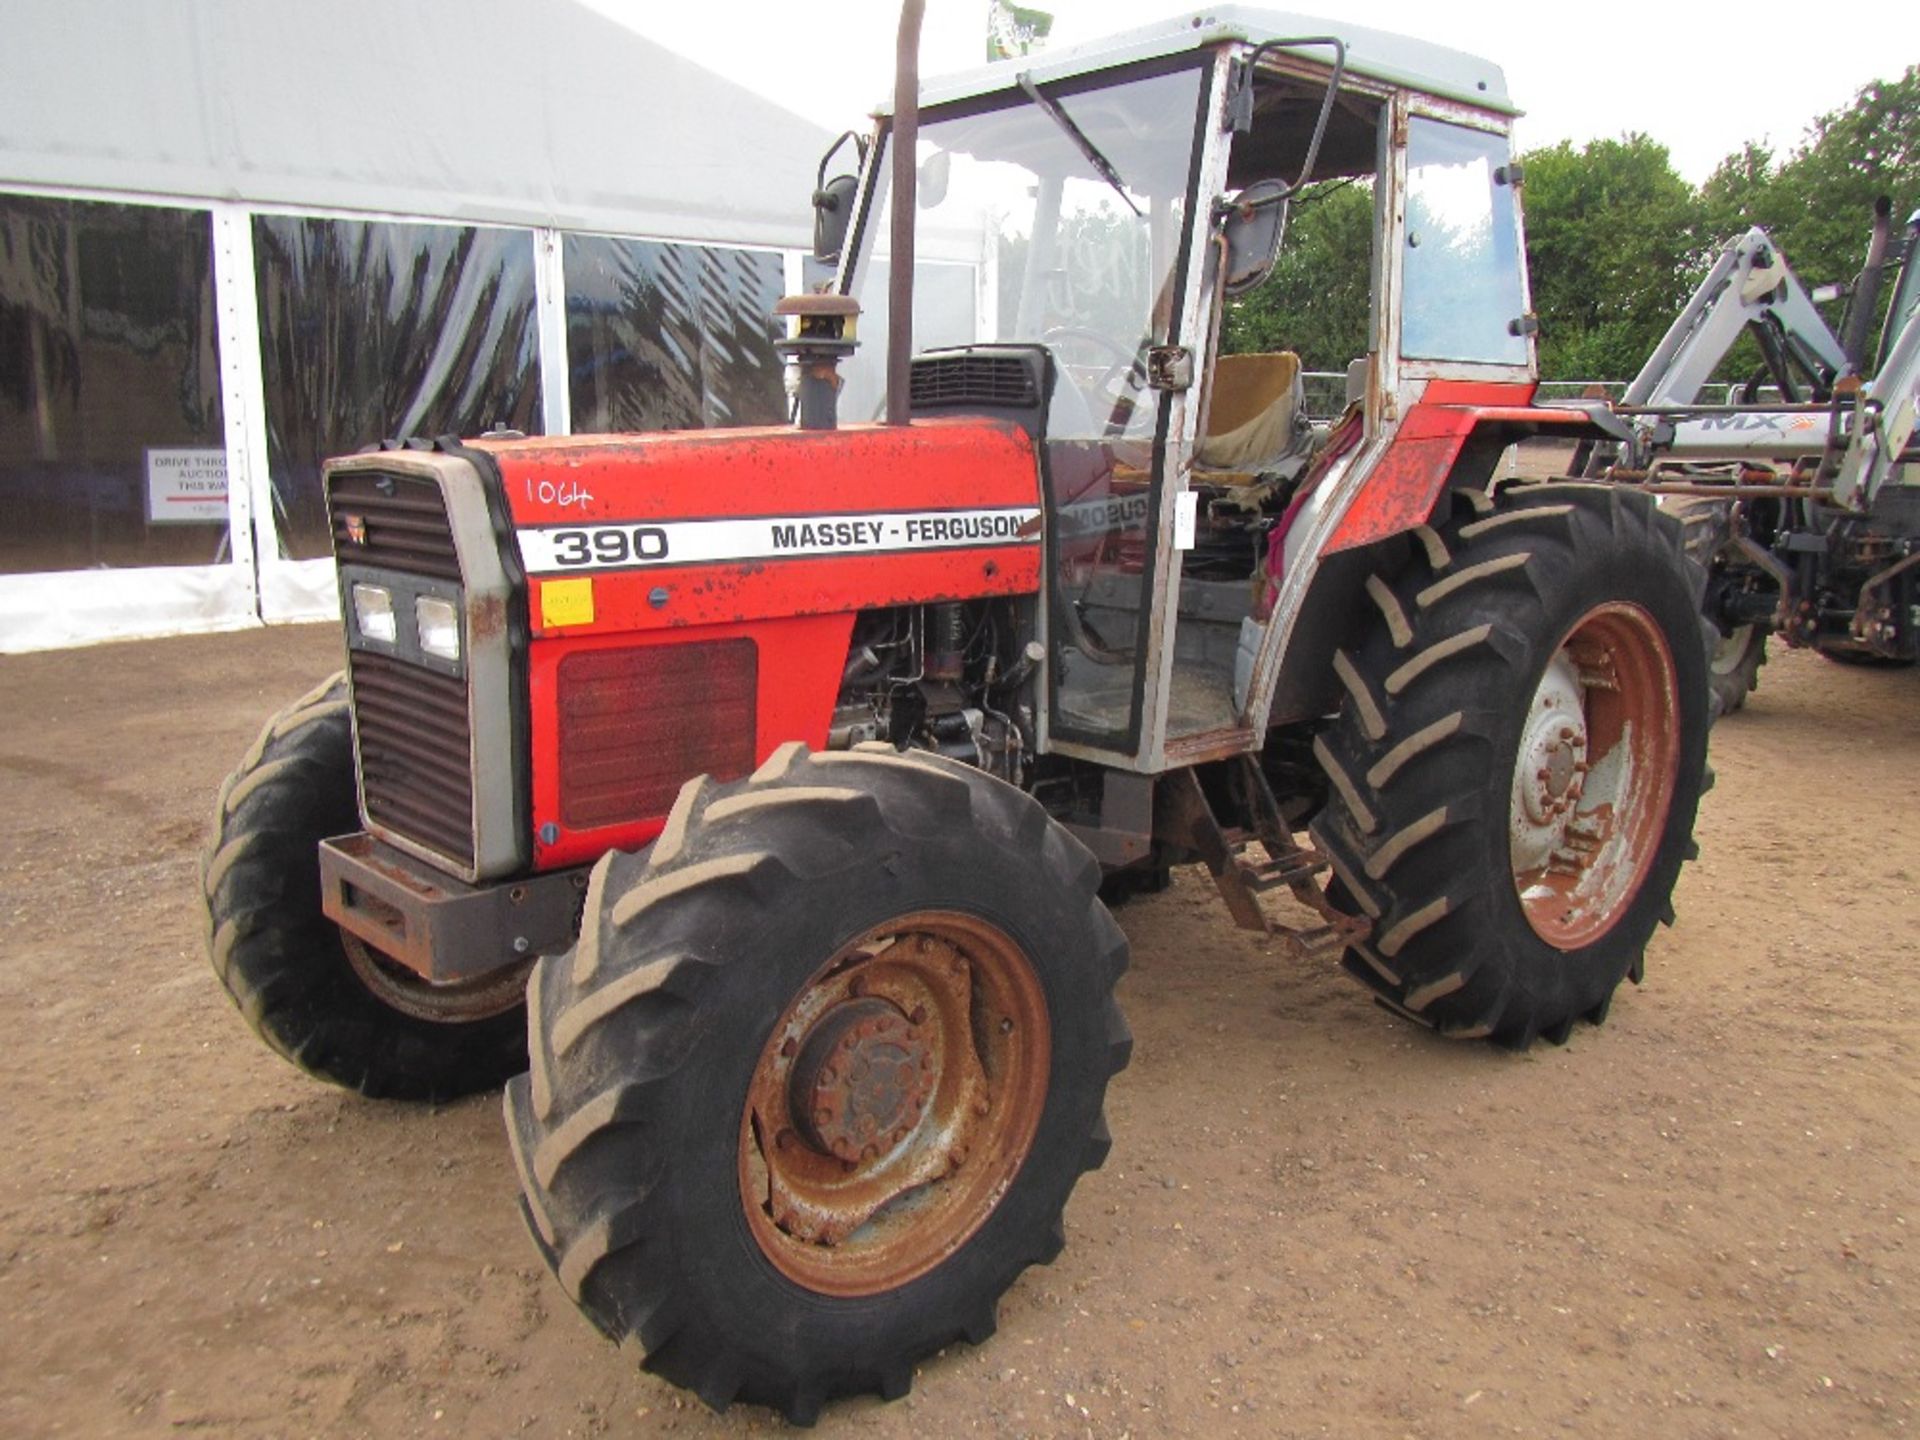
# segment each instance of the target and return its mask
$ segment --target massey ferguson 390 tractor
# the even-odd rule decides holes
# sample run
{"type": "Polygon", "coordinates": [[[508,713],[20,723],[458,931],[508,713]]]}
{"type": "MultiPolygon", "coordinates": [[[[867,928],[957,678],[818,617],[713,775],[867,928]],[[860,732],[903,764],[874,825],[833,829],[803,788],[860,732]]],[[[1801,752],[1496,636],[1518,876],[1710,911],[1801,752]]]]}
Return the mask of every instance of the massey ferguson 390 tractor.
{"type": "Polygon", "coordinates": [[[817,250],[838,265],[830,286],[783,303],[798,394],[793,428],[408,443],[331,463],[326,478],[344,616],[346,671],[273,720],[222,792],[205,878],[213,964],[254,1029],[307,1071],[372,1095],[443,1098],[505,1084],[509,1139],[535,1244],[588,1318],[715,1407],[743,1397],[805,1421],[833,1394],[907,1391],[916,1361],[957,1338],[984,1341],[1008,1284],[1061,1249],[1066,1198],[1110,1147],[1102,1101],[1131,1044],[1112,995],[1129,953],[1100,893],[1204,862],[1237,922],[1343,964],[1393,1011],[1443,1034],[1519,1047],[1601,1019],[1669,908],[1704,779],[1708,693],[1699,570],[1649,496],[1606,484],[1491,485],[1503,449],[1537,433],[1605,439],[1591,412],[1538,404],[1510,108],[1500,70],[1468,55],[1347,26],[1227,7],[918,88],[911,66],[852,175],[822,179],[817,250]],[[1290,211],[1340,182],[1372,190],[1371,329],[1343,417],[1318,431],[1301,416],[1293,355],[1220,356],[1222,308],[1274,267],[1290,211]],[[1259,896],[1279,887],[1296,901],[1275,918],[1259,896]]]}

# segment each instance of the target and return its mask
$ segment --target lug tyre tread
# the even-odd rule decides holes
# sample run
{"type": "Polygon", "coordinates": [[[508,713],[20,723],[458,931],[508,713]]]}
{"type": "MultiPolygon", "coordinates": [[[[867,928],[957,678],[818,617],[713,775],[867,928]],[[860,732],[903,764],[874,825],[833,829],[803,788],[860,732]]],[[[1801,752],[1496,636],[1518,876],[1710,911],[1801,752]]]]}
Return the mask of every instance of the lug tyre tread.
{"type": "MultiPolygon", "coordinates": [[[[1063,1204],[1079,1174],[1102,1163],[1111,1143],[1101,1106],[1108,1079],[1128,1062],[1132,1040],[1111,993],[1127,962],[1127,941],[1097,896],[1100,865],[1028,795],[964,765],[889,747],[822,754],[783,745],[747,780],[721,785],[701,776],[683,788],[659,846],[606,858],[593,870],[576,951],[537,962],[530,1013],[532,1074],[510,1082],[504,1100],[529,1227],[544,1257],[597,1328],[639,1351],[643,1367],[691,1390],[717,1410],[738,1398],[769,1405],[805,1425],[837,1394],[906,1394],[916,1362],[953,1341],[990,1335],[998,1297],[1023,1269],[1059,1253],[1063,1204]],[[774,1272],[748,1231],[733,1173],[746,1077],[785,998],[767,999],[768,944],[846,930],[812,965],[885,916],[859,911],[867,896],[900,886],[903,912],[928,906],[927,873],[983,852],[1018,857],[1018,869],[987,867],[1052,899],[1036,918],[1051,957],[1027,934],[1019,941],[1051,992],[1050,963],[1073,971],[1059,982],[1087,1002],[1076,1012],[1049,999],[1055,1060],[1035,1147],[982,1228],[936,1268],[892,1290],[850,1299],[819,1296],[774,1272]],[[706,1096],[732,1122],[723,1136],[689,1118],[706,1096]]],[[[1015,933],[970,880],[963,904],[1015,933]]]]}
{"type": "Polygon", "coordinates": [[[1396,601],[1349,657],[1348,696],[1320,744],[1341,778],[1310,830],[1333,866],[1329,895],[1340,908],[1371,920],[1371,933],[1342,963],[1390,1009],[1441,1034],[1523,1049],[1537,1038],[1562,1043],[1575,1019],[1603,1020],[1616,986],[1636,972],[1688,851],[1695,804],[1704,783],[1706,696],[1704,648],[1676,643],[1697,633],[1703,574],[1682,549],[1681,525],[1641,497],[1603,485],[1538,484],[1502,491],[1493,512],[1456,500],[1400,573],[1376,577],[1396,601]],[[1655,614],[1671,645],[1683,712],[1679,772],[1658,851],[1640,890],[1608,933],[1576,952],[1555,951],[1533,933],[1514,890],[1506,839],[1516,726],[1557,638],[1539,632],[1614,597],[1632,599],[1655,614]],[[1469,581],[1435,593],[1442,581],[1462,575],[1469,581]]]}
{"type": "Polygon", "coordinates": [[[365,988],[347,961],[338,930],[321,910],[317,842],[359,828],[345,678],[336,674],[269,720],[232,774],[221,785],[200,867],[204,938],[215,975],[245,1020],[272,1050],[313,1075],[372,1097],[439,1101],[495,1087],[525,1066],[525,1023],[519,1008],[469,1023],[437,1024],[397,1012],[365,988]]]}

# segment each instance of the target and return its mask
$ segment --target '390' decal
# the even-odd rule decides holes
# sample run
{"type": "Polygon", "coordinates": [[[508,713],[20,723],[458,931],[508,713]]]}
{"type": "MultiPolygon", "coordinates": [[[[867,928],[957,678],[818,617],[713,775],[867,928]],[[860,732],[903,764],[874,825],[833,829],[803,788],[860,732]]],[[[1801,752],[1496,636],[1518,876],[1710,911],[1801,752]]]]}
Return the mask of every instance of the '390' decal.
{"type": "Polygon", "coordinates": [[[657,526],[609,526],[586,529],[559,529],[545,532],[554,565],[560,568],[604,567],[663,560],[669,556],[670,544],[666,530],[657,526]]]}

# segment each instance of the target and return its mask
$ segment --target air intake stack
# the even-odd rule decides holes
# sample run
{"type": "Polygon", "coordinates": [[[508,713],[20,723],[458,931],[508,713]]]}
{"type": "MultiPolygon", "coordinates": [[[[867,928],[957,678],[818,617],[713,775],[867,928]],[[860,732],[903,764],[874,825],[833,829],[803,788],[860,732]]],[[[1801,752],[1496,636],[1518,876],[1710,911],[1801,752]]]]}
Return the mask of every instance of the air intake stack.
{"type": "Polygon", "coordinates": [[[861,307],[852,296],[825,294],[804,294],[783,297],[775,306],[775,314],[787,322],[787,335],[774,343],[776,351],[793,366],[798,376],[798,424],[802,430],[831,430],[837,428],[838,364],[857,348],[856,323],[861,307]]]}

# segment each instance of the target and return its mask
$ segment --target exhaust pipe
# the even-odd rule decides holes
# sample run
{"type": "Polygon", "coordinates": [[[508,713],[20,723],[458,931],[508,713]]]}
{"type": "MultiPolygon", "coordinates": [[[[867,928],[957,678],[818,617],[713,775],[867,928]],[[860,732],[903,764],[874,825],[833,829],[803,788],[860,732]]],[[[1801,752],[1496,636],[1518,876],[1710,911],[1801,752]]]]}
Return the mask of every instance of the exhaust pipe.
{"type": "Polygon", "coordinates": [[[892,142],[892,195],[886,424],[902,427],[910,423],[910,376],[915,220],[917,203],[918,59],[924,0],[904,0],[898,34],[892,142]]]}
{"type": "Polygon", "coordinates": [[[1839,338],[1842,350],[1858,375],[1865,373],[1865,351],[1881,288],[1891,231],[1891,200],[1884,194],[1875,200],[1873,224],[1866,260],[1853,289],[1839,338]]]}

